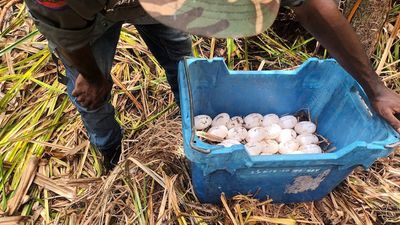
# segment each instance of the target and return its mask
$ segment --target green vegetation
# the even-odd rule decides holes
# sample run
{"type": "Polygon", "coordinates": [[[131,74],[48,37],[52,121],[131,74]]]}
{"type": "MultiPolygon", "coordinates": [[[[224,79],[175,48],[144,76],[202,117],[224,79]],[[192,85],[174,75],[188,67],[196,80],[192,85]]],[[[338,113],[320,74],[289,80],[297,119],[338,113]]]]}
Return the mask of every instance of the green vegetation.
{"type": "MultiPolygon", "coordinates": [[[[57,81],[55,67],[50,59],[46,41],[33,25],[26,12],[24,4],[18,3],[9,9],[10,17],[1,29],[0,40],[0,217],[8,215],[10,208],[16,208],[12,215],[29,217],[14,217],[15,221],[26,220],[30,224],[140,224],[254,224],[258,223],[303,224],[380,224],[384,222],[400,223],[400,152],[394,153],[388,158],[380,160],[367,172],[357,170],[336,190],[319,202],[287,205],[276,205],[268,201],[260,202],[247,196],[239,196],[228,202],[222,195],[223,206],[202,205],[198,202],[191,187],[188,167],[183,155],[179,113],[168,86],[164,72],[131,25],[125,25],[122,31],[112,74],[115,83],[111,100],[118,112],[116,116],[125,131],[123,147],[123,163],[108,176],[103,176],[98,153],[90,146],[79,115],[67,98],[64,86],[57,81]],[[27,184],[26,193],[19,191],[23,183],[27,184]],[[27,173],[29,168],[33,168],[33,173],[27,173]],[[33,156],[41,160],[36,163],[33,156]],[[39,179],[36,173],[45,178],[39,179]]],[[[304,32],[298,37],[285,37],[274,32],[280,28],[276,26],[266,33],[252,38],[219,40],[193,37],[193,50],[196,57],[225,57],[228,67],[235,70],[262,69],[288,69],[296,67],[309,57],[327,58],[327,52],[317,46],[316,41],[304,32]]],[[[400,93],[399,71],[400,37],[394,26],[400,11],[400,5],[395,2],[381,35],[371,61],[376,69],[380,63],[383,55],[387,54],[383,61],[381,77],[389,87],[400,93]]],[[[8,1],[0,1],[1,7],[8,1]]]]}

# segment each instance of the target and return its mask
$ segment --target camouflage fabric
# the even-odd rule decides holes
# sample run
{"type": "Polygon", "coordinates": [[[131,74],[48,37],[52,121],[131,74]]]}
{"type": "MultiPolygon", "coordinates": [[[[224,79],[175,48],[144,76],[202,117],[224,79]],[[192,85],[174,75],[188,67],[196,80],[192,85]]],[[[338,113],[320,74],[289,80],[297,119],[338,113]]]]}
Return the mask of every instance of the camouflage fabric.
{"type": "Polygon", "coordinates": [[[271,26],[278,12],[280,4],[280,0],[139,0],[143,8],[155,19],[167,25],[187,32],[193,34],[216,37],[239,37],[252,36],[261,33],[271,26]]]}

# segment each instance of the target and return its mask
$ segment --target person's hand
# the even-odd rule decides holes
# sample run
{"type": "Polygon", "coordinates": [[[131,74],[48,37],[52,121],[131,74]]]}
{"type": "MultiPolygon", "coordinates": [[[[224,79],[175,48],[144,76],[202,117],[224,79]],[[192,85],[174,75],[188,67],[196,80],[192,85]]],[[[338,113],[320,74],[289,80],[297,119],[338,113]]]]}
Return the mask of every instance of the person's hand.
{"type": "Polygon", "coordinates": [[[94,81],[89,81],[84,78],[80,73],[75,82],[75,87],[72,92],[72,96],[76,97],[77,102],[82,106],[90,110],[96,109],[98,107],[103,103],[106,97],[110,92],[112,87],[112,83],[110,82],[102,76],[99,76],[98,80],[94,81]]]}
{"type": "Polygon", "coordinates": [[[400,133],[400,122],[398,118],[396,118],[396,114],[400,112],[400,95],[397,94],[391,90],[385,87],[380,89],[379,93],[371,97],[371,101],[372,105],[379,114],[385,119],[400,133]]]}

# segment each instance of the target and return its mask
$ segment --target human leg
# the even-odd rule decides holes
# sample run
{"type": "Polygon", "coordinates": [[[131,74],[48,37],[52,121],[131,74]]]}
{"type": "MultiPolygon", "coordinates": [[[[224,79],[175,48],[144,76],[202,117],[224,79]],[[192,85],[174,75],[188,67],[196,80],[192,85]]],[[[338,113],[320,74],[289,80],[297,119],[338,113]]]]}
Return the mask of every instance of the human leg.
{"type": "MultiPolygon", "coordinates": [[[[61,56],[61,58],[65,66],[68,79],[67,90],[68,95],[71,101],[76,107],[81,116],[81,117],[89,136],[90,142],[100,150],[104,157],[109,156],[117,163],[119,156],[118,154],[118,158],[114,157],[116,152],[121,143],[122,137],[122,132],[120,127],[115,118],[115,113],[114,108],[109,101],[110,95],[101,106],[93,110],[89,110],[79,104],[76,99],[72,94],[75,85],[75,81],[79,73],[75,67],[71,65],[61,56]]],[[[110,73],[118,40],[121,27],[121,24],[117,24],[112,27],[102,36],[91,45],[93,54],[100,69],[106,77],[111,81],[110,73]]]]}
{"type": "Polygon", "coordinates": [[[174,93],[175,100],[179,105],[179,96],[178,77],[177,79],[178,71],[178,66],[179,60],[183,59],[184,56],[192,56],[191,41],[191,37],[187,34],[175,29],[166,26],[162,24],[152,24],[150,25],[137,25],[135,26],[141,36],[146,43],[148,47],[163,68],[165,69],[167,77],[168,83],[170,84],[172,92],[174,93]]]}

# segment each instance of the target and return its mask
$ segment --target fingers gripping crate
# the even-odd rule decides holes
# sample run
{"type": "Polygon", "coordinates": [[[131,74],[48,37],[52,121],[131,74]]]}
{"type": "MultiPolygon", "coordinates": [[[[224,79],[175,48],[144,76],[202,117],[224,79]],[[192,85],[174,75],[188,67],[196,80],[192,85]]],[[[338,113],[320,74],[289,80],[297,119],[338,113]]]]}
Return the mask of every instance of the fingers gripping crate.
{"type": "Polygon", "coordinates": [[[203,202],[218,203],[222,192],[229,197],[239,194],[252,194],[259,199],[272,198],[274,202],[291,203],[318,200],[326,195],[349,175],[355,167],[362,166],[367,170],[377,158],[388,156],[392,151],[392,144],[399,142],[397,133],[370,108],[366,95],[355,80],[333,60],[310,59],[294,71],[228,71],[223,59],[217,58],[212,60],[188,58],[179,64],[179,79],[185,155],[190,162],[193,187],[198,197],[203,202]],[[313,120],[318,122],[318,133],[329,139],[336,150],[330,153],[317,154],[249,156],[242,145],[235,145],[229,148],[207,144],[195,136],[193,128],[193,116],[203,114],[214,116],[224,111],[231,115],[247,115],[255,112],[263,114],[274,113],[278,114],[293,113],[304,108],[309,109],[313,120]]]}

